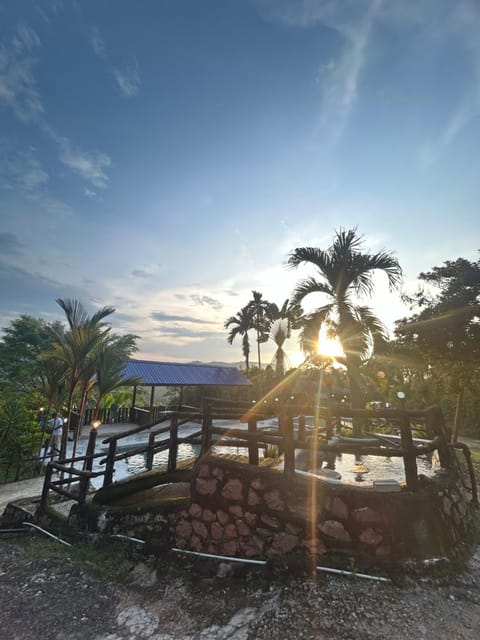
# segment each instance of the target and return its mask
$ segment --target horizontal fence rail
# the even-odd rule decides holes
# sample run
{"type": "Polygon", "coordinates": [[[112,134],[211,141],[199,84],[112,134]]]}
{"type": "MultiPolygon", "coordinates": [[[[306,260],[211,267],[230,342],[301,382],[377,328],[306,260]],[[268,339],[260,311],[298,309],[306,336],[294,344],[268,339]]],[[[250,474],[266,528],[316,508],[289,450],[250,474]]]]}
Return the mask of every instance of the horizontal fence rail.
{"type": "MultiPolygon", "coordinates": [[[[91,478],[103,476],[103,487],[113,483],[116,463],[134,455],[145,455],[145,470],[152,470],[156,453],[168,450],[167,474],[177,469],[178,448],[182,443],[200,444],[200,455],[207,455],[215,446],[247,449],[249,464],[259,465],[259,450],[274,446],[283,457],[283,473],[288,476],[295,474],[296,450],[313,450],[327,454],[349,453],[362,455],[403,458],[406,488],[415,492],[419,487],[417,457],[437,451],[442,468],[452,468],[457,464],[449,431],[445,425],[441,411],[437,406],[421,411],[368,410],[352,409],[345,407],[317,407],[308,418],[291,403],[277,404],[219,401],[213,398],[204,399],[202,408],[184,407],[180,410],[171,411],[164,407],[156,412],[137,408],[132,410],[139,426],[101,440],[108,452],[94,453],[97,434],[92,428],[86,456],[60,461],[50,462],[47,466],[42,504],[46,505],[49,490],[81,502],[85,502],[91,478]],[[117,449],[126,437],[142,433],[147,434],[149,440],[126,452],[117,449]],[[182,435],[178,430],[187,423],[199,425],[192,434],[182,435]],[[233,421],[246,427],[218,425],[214,421],[233,421]],[[94,459],[98,461],[101,470],[92,471],[94,459]],[[60,480],[52,480],[54,470],[61,474],[60,480]],[[73,464],[83,462],[83,470],[75,469],[73,464]],[[78,482],[78,489],[71,491],[69,485],[78,482]]],[[[467,464],[472,500],[477,501],[477,496],[473,466],[464,448],[459,444],[458,449],[463,451],[467,464]]]]}

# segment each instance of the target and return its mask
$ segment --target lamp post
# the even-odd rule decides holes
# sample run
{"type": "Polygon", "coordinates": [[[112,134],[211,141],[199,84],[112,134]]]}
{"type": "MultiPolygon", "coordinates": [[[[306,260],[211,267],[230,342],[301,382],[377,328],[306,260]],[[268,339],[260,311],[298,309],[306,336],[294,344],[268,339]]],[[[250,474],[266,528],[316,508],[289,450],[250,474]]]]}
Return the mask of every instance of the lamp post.
{"type": "Polygon", "coordinates": [[[97,436],[98,430],[101,424],[100,420],[94,420],[90,426],[89,440],[88,441],[86,452],[85,470],[91,470],[93,461],[92,456],[94,455],[97,436]]]}
{"type": "MultiPolygon", "coordinates": [[[[94,420],[90,426],[90,430],[83,470],[88,472],[92,471],[93,463],[93,458],[98,430],[101,424],[100,420],[94,420]]],[[[79,496],[79,503],[84,504],[90,484],[90,478],[86,476],[81,478],[79,496]]]]}
{"type": "Polygon", "coordinates": [[[400,401],[400,405],[402,410],[406,409],[405,408],[405,399],[406,395],[403,391],[399,391],[398,393],[397,391],[397,397],[400,401]]]}

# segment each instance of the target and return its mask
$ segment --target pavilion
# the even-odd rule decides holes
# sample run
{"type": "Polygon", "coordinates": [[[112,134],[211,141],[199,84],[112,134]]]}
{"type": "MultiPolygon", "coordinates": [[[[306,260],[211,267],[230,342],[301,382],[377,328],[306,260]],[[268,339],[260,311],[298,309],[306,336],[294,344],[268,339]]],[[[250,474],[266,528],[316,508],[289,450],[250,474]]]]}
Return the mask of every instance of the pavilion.
{"type": "Polygon", "coordinates": [[[138,378],[139,382],[135,384],[133,390],[132,407],[135,407],[137,386],[151,386],[150,403],[150,412],[153,409],[155,386],[171,386],[180,387],[181,393],[185,386],[211,387],[216,386],[251,386],[252,382],[237,369],[233,367],[190,363],[178,363],[131,359],[127,362],[124,372],[124,379],[133,377],[138,378]]]}

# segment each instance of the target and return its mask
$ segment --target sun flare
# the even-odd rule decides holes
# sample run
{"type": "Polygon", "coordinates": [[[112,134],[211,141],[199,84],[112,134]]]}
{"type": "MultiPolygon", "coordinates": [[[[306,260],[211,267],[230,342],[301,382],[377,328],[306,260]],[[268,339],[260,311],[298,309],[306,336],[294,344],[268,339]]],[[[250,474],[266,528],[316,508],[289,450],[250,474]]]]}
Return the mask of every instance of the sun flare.
{"type": "Polygon", "coordinates": [[[328,336],[327,330],[322,328],[320,332],[317,351],[321,355],[329,357],[333,359],[345,356],[344,351],[340,341],[337,337],[332,337],[328,336]]]}
{"type": "Polygon", "coordinates": [[[306,357],[304,352],[299,350],[295,350],[297,351],[292,352],[289,354],[289,358],[293,367],[297,368],[298,367],[302,364],[304,363],[306,357]]]}

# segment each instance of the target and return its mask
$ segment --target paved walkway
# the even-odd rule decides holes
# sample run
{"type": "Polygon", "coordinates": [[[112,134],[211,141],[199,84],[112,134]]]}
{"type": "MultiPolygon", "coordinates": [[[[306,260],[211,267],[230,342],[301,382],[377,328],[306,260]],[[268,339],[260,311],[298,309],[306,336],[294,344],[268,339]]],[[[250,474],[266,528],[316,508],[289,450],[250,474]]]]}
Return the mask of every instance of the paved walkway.
{"type": "MultiPolygon", "coordinates": [[[[0,516],[8,503],[23,498],[40,496],[43,488],[43,476],[4,484],[0,484],[0,516]]],[[[99,440],[103,439],[115,434],[124,433],[138,426],[132,423],[117,423],[113,424],[106,424],[101,426],[98,435],[99,440]]],[[[89,425],[82,427],[80,436],[80,440],[86,440],[89,436],[89,425]]]]}
{"type": "Polygon", "coordinates": [[[34,478],[0,485],[0,515],[2,514],[8,503],[23,498],[40,496],[42,491],[44,478],[41,476],[34,478]]]}

